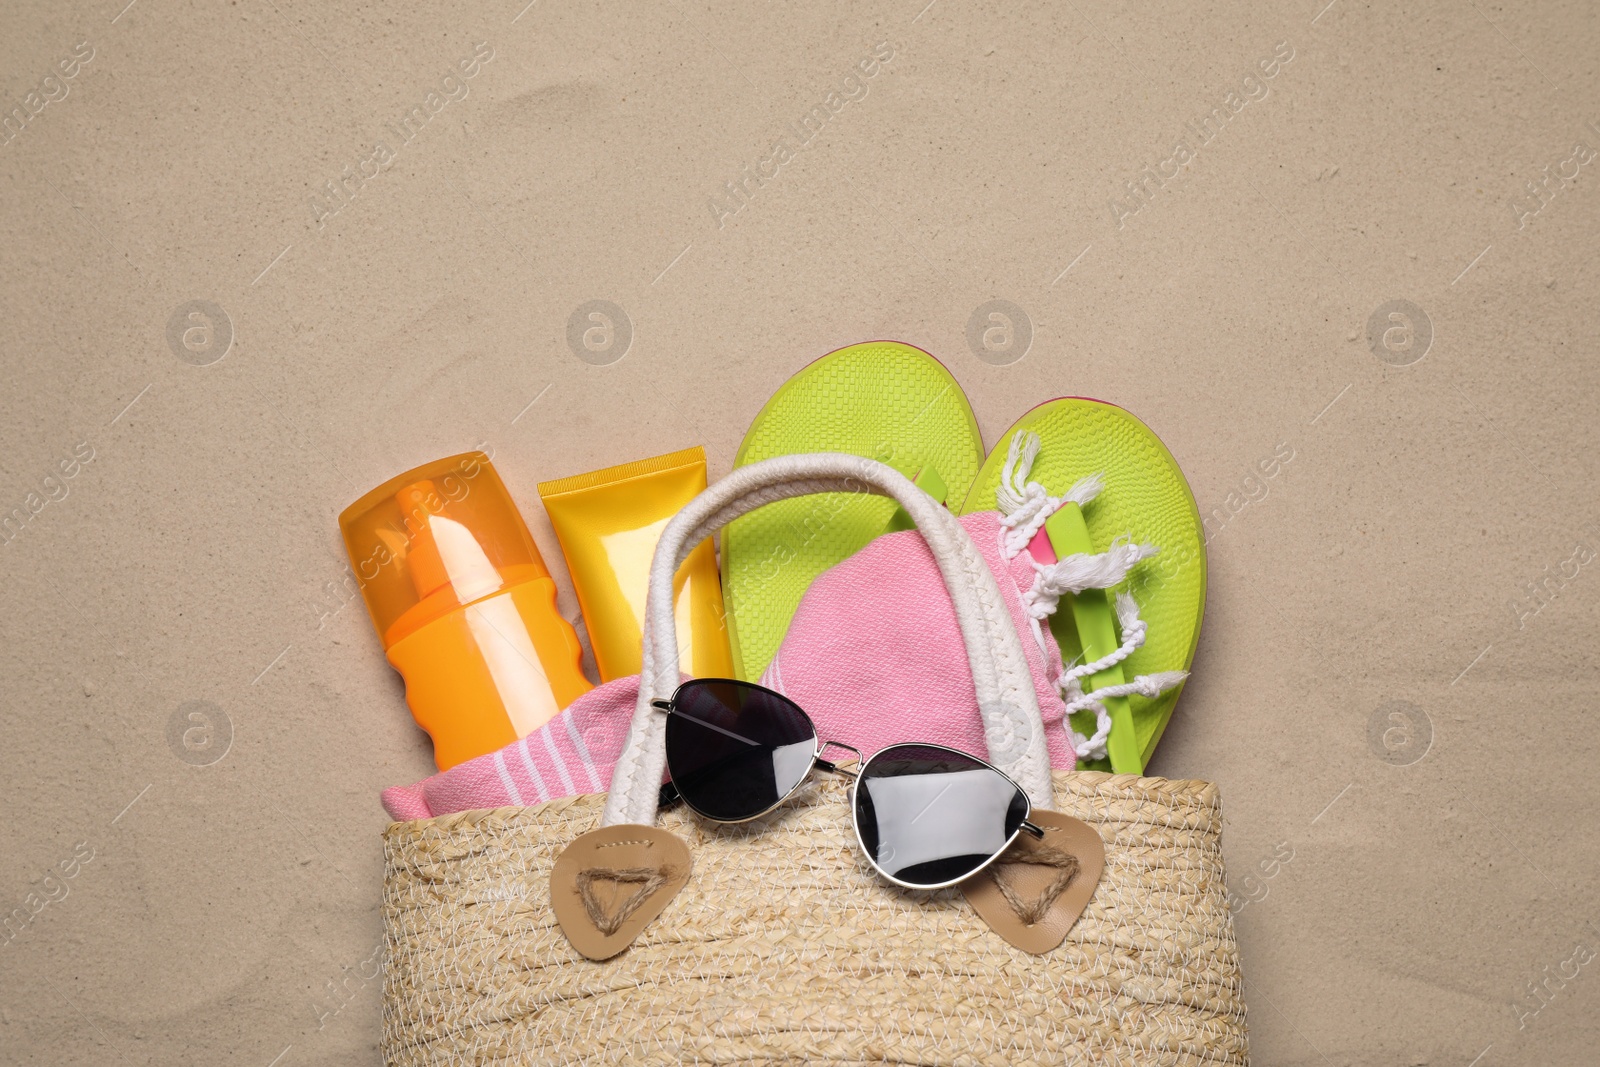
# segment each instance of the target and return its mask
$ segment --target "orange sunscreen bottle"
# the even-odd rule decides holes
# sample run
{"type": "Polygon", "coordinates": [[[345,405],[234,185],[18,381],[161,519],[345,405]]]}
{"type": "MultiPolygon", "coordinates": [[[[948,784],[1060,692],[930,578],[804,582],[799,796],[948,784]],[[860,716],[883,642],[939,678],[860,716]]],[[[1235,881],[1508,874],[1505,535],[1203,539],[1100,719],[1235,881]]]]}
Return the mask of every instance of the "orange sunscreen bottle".
{"type": "Polygon", "coordinates": [[[390,663],[405,679],[407,700],[416,721],[433,739],[437,767],[442,770],[498,749],[535,730],[592,687],[580,669],[581,650],[574,629],[557,611],[555,586],[521,516],[485,454],[471,452],[422,465],[379,486],[346,509],[339,517],[343,538],[367,606],[390,663]]]}
{"type": "MultiPolygon", "coordinates": [[[[561,544],[581,606],[602,682],[640,672],[642,631],[650,567],[658,540],[668,521],[708,485],[704,449],[698,446],[670,454],[541,484],[537,487],[561,544]]],[[[674,578],[674,606],[681,670],[693,677],[733,677],[718,569],[710,538],[694,548],[674,578]]]]}

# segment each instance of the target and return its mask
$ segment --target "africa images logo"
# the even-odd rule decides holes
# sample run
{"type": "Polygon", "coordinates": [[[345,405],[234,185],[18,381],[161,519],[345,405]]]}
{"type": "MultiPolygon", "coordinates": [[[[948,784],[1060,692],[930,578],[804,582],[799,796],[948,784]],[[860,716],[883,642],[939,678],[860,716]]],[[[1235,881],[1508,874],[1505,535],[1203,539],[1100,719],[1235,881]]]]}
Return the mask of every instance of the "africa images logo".
{"type": "Polygon", "coordinates": [[[723,184],[726,196],[708,197],[708,205],[719,230],[724,227],[728,219],[748,206],[762,186],[777,178],[783,168],[798,158],[800,150],[810,145],[833,117],[841,113],[848,104],[864,99],[869,91],[869,83],[895,56],[895,47],[885,39],[879,43],[844,76],[837,89],[829,91],[775,139],[769,151],[753,164],[745,164],[739,176],[723,184]]]}
{"type": "Polygon", "coordinates": [[[20,101],[0,111],[0,146],[9,145],[32,123],[36,121],[49,105],[65,99],[70,93],[70,83],[95,56],[96,50],[86,38],[73,47],[70,53],[55,64],[53,69],[42,77],[37,87],[25,93],[20,101]]]}
{"type": "Polygon", "coordinates": [[[1127,197],[1114,196],[1107,202],[1118,229],[1124,228],[1128,219],[1155,201],[1156,193],[1183,176],[1185,169],[1194,163],[1202,149],[1211,143],[1231,120],[1252,102],[1265,100],[1271,92],[1268,83],[1293,61],[1297,52],[1287,39],[1275,44],[1273,54],[1257,61],[1254,70],[1241,78],[1239,90],[1228,90],[1220,103],[1201,113],[1198,119],[1186,122],[1167,157],[1143,169],[1134,179],[1123,182],[1127,197]]]}
{"type": "Polygon", "coordinates": [[[375,140],[371,150],[357,159],[354,165],[345,165],[335,179],[323,183],[321,189],[309,201],[313,222],[319,231],[324,229],[328,219],[338,214],[358,196],[366,184],[388,170],[398,158],[397,150],[411,143],[428,123],[452,102],[465,99],[469,93],[468,81],[480,73],[483,65],[494,59],[495,53],[491,45],[486,42],[475,45],[472,54],[460,60],[441,77],[436,88],[426,93],[422,101],[406,110],[396,122],[386,124],[385,128],[394,140],[394,148],[384,139],[375,140]]]}

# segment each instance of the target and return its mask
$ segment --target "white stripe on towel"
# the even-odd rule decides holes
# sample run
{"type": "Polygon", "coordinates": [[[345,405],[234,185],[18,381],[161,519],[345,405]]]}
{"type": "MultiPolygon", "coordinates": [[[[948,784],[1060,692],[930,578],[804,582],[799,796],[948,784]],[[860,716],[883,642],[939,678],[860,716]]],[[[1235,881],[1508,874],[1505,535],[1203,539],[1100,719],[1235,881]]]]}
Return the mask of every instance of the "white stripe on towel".
{"type": "Polygon", "coordinates": [[[532,761],[528,748],[528,742],[525,738],[517,747],[523,762],[538,793],[541,801],[551,800],[552,796],[545,784],[542,777],[532,761]]]}
{"type": "Polygon", "coordinates": [[[574,717],[566,714],[564,718],[569,735],[576,751],[583,764],[590,782],[594,789],[601,792],[605,791],[605,786],[600,780],[597,768],[592,755],[587,749],[575,724],[574,717]]]}
{"type": "Polygon", "coordinates": [[[512,803],[518,806],[524,806],[525,802],[511,776],[504,760],[503,752],[498,750],[494,754],[494,763],[500,779],[512,803]]]}
{"type": "Polygon", "coordinates": [[[557,771],[567,792],[567,796],[577,795],[578,791],[561,755],[557,750],[552,740],[551,731],[541,729],[540,733],[546,749],[549,753],[555,765],[557,771]]]}

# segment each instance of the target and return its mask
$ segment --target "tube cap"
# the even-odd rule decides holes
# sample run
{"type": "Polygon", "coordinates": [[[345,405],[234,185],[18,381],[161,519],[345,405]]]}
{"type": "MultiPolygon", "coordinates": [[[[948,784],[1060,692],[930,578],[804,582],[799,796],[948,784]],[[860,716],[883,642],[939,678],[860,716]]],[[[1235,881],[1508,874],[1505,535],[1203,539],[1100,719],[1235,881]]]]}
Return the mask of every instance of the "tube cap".
{"type": "Polygon", "coordinates": [[[548,571],[514,502],[484,452],[469,452],[421,465],[382,484],[345,509],[339,519],[343,538],[368,611],[386,649],[430,620],[491,594],[516,581],[548,577],[548,571]]]}

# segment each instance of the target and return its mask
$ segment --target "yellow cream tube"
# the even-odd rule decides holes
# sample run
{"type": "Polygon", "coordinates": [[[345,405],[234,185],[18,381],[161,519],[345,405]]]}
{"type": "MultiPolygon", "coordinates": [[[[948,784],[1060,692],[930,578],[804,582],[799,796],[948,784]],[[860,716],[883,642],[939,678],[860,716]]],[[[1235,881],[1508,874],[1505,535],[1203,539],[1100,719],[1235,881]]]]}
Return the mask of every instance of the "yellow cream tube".
{"type": "MultiPolygon", "coordinates": [[[[650,567],[658,540],[668,521],[708,485],[704,448],[698,447],[537,485],[563,551],[578,596],[602,682],[638,673],[641,668],[641,640],[650,567]]],[[[674,609],[681,670],[693,677],[734,677],[720,582],[712,541],[708,538],[694,549],[674,577],[674,609]]]]}

